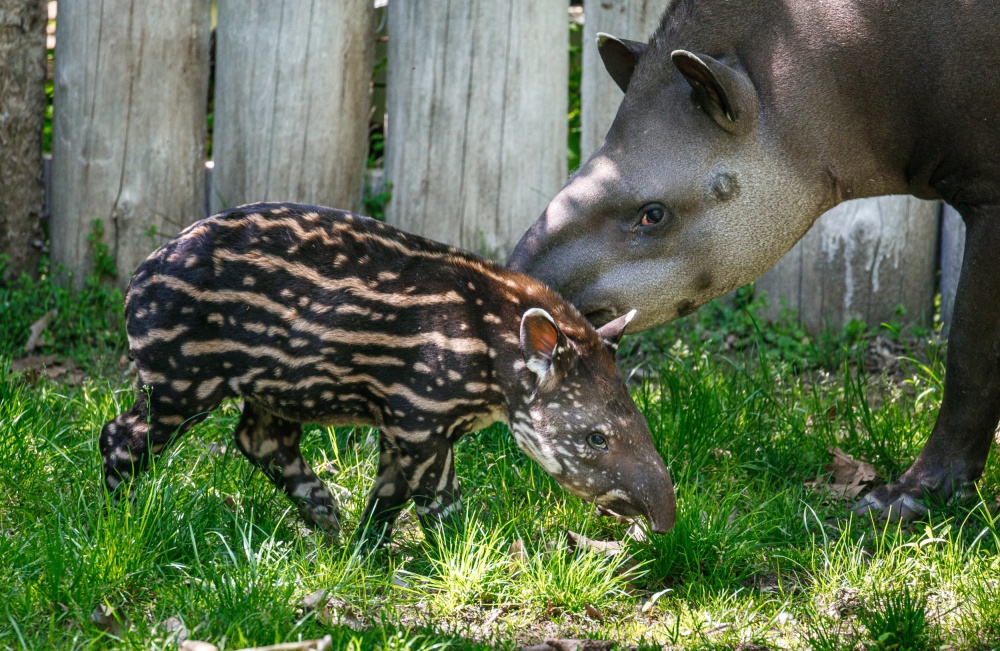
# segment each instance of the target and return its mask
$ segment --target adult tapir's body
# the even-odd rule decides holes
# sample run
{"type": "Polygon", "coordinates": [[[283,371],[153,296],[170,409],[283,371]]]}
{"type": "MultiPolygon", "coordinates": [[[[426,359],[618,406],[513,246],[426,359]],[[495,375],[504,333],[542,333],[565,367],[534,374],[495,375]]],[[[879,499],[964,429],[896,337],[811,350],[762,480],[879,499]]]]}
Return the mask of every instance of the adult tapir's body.
{"type": "Polygon", "coordinates": [[[860,507],[907,518],[924,510],[918,502],[926,490],[944,498],[981,475],[1000,414],[1000,109],[1000,4],[991,0],[680,0],[673,3],[648,45],[608,38],[600,46],[607,69],[627,93],[604,144],[559,193],[512,254],[511,267],[536,275],[555,287],[598,324],[636,307],[635,329],[643,329],[686,314],[704,302],[761,275],[800,238],[819,215],[841,201],[859,197],[905,193],[949,202],[960,210],[967,227],[965,255],[950,338],[945,394],[934,432],[913,466],[894,483],[874,492],[860,507]]]}

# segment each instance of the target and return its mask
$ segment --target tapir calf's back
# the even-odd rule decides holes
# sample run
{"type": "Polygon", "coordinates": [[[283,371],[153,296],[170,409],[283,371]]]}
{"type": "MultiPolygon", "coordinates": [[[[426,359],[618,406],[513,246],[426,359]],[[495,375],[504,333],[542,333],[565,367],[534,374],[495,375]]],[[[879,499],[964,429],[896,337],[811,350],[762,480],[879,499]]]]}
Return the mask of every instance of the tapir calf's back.
{"type": "Polygon", "coordinates": [[[388,238],[384,224],[324,208],[303,212],[296,207],[270,203],[200,221],[148,259],[135,273],[126,298],[127,332],[143,381],[187,409],[213,405],[228,397],[243,397],[293,421],[391,426],[412,419],[432,433],[493,412],[501,402],[482,329],[494,326],[501,316],[490,311],[490,299],[497,291],[490,269],[465,253],[395,231],[388,238]]]}

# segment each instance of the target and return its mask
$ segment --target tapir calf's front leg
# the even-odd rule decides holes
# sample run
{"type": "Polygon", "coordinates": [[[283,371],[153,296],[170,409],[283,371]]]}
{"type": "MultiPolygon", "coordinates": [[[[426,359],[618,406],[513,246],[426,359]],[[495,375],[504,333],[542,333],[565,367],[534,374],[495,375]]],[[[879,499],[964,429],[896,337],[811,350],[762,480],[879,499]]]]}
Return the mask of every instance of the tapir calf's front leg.
{"type": "Polygon", "coordinates": [[[964,491],[982,475],[1000,415],[1000,254],[1000,209],[965,209],[963,213],[967,228],[965,250],[948,347],[944,394],[938,417],[929,439],[911,467],[893,483],[875,490],[857,505],[856,512],[876,511],[890,519],[910,519],[927,511],[926,506],[919,501],[926,496],[943,500],[964,491]]]}
{"type": "Polygon", "coordinates": [[[391,433],[382,430],[379,437],[379,464],[374,486],[369,495],[368,502],[362,516],[357,535],[358,540],[368,543],[381,544],[387,542],[398,514],[405,507],[411,496],[410,490],[404,472],[401,454],[391,433]]]}
{"type": "Polygon", "coordinates": [[[436,531],[444,524],[451,523],[458,512],[460,505],[460,492],[454,465],[454,453],[451,445],[439,447],[437,451],[419,464],[412,466],[408,478],[415,505],[415,510],[425,531],[436,531]]]}

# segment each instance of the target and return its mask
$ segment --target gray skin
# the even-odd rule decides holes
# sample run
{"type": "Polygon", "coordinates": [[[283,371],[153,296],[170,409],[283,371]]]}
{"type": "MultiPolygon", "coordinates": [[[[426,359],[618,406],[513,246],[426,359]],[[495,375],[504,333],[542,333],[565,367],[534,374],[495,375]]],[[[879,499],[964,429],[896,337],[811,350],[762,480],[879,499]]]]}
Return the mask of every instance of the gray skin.
{"type": "Polygon", "coordinates": [[[945,200],[960,211],[968,230],[950,337],[943,402],[932,435],[911,467],[893,482],[870,493],[855,509],[906,520],[926,512],[928,498],[945,499],[963,493],[982,473],[1000,415],[1000,149],[1000,3],[992,1],[904,0],[678,0],[671,5],[648,45],[602,36],[599,49],[608,71],[626,94],[604,144],[573,176],[523,238],[510,258],[509,267],[536,276],[558,290],[598,326],[633,308],[639,311],[629,331],[646,329],[687,314],[709,300],[759,277],[789,249],[821,214],[845,199],[893,194],[945,200]]]}

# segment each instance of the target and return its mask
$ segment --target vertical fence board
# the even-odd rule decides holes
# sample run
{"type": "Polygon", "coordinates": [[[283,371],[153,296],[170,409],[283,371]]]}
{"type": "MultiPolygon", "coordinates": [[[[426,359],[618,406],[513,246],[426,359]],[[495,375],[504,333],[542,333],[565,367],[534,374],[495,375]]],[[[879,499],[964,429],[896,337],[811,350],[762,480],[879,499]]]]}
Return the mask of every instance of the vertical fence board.
{"type": "Polygon", "coordinates": [[[219,0],[217,29],[212,208],[216,210],[254,201],[297,201],[357,210],[360,204],[367,144],[367,126],[374,47],[373,1],[369,0],[309,0],[219,0]]]}
{"type": "Polygon", "coordinates": [[[42,139],[45,105],[46,45],[45,29],[47,18],[46,2],[42,0],[0,0],[0,117],[0,254],[8,255],[7,278],[16,277],[23,272],[32,273],[37,263],[38,248],[32,244],[41,237],[40,220],[43,208],[42,139]]]}
{"type": "Polygon", "coordinates": [[[934,299],[939,203],[918,200],[908,196],[889,196],[845,202],[823,215],[797,244],[769,271],[757,281],[756,289],[768,293],[771,318],[778,315],[783,297],[790,308],[798,310],[799,318],[810,331],[818,332],[827,327],[841,328],[852,319],[860,319],[871,325],[889,321],[930,324],[934,299]],[[901,304],[908,315],[902,319],[896,313],[901,304]]]}
{"type": "Polygon", "coordinates": [[[440,2],[421,0],[392,0],[389,4],[389,62],[387,98],[386,177],[393,187],[386,219],[403,228],[498,258],[504,258],[562,185],[566,175],[568,44],[567,4],[527,0],[440,2]]]}
{"type": "Polygon", "coordinates": [[[669,4],[669,0],[586,0],[584,4],[583,67],[581,85],[581,161],[585,159],[601,146],[624,95],[606,71],[597,48],[596,37],[599,32],[609,33],[620,38],[646,42],[658,26],[662,15],[669,4]]]}
{"type": "Polygon", "coordinates": [[[945,204],[942,210],[941,239],[941,252],[940,267],[941,271],[940,286],[941,301],[940,306],[944,334],[949,331],[952,317],[959,278],[963,261],[966,229],[964,222],[960,214],[952,206],[945,204]]]}
{"type": "Polygon", "coordinates": [[[164,239],[201,216],[204,174],[207,93],[209,62],[210,7],[209,0],[104,0],[100,2],[60,2],[57,29],[53,139],[51,240],[53,261],[65,265],[78,285],[92,266],[87,238],[96,219],[102,220],[105,230],[104,238],[116,260],[119,286],[125,287],[136,266],[164,239]]]}

